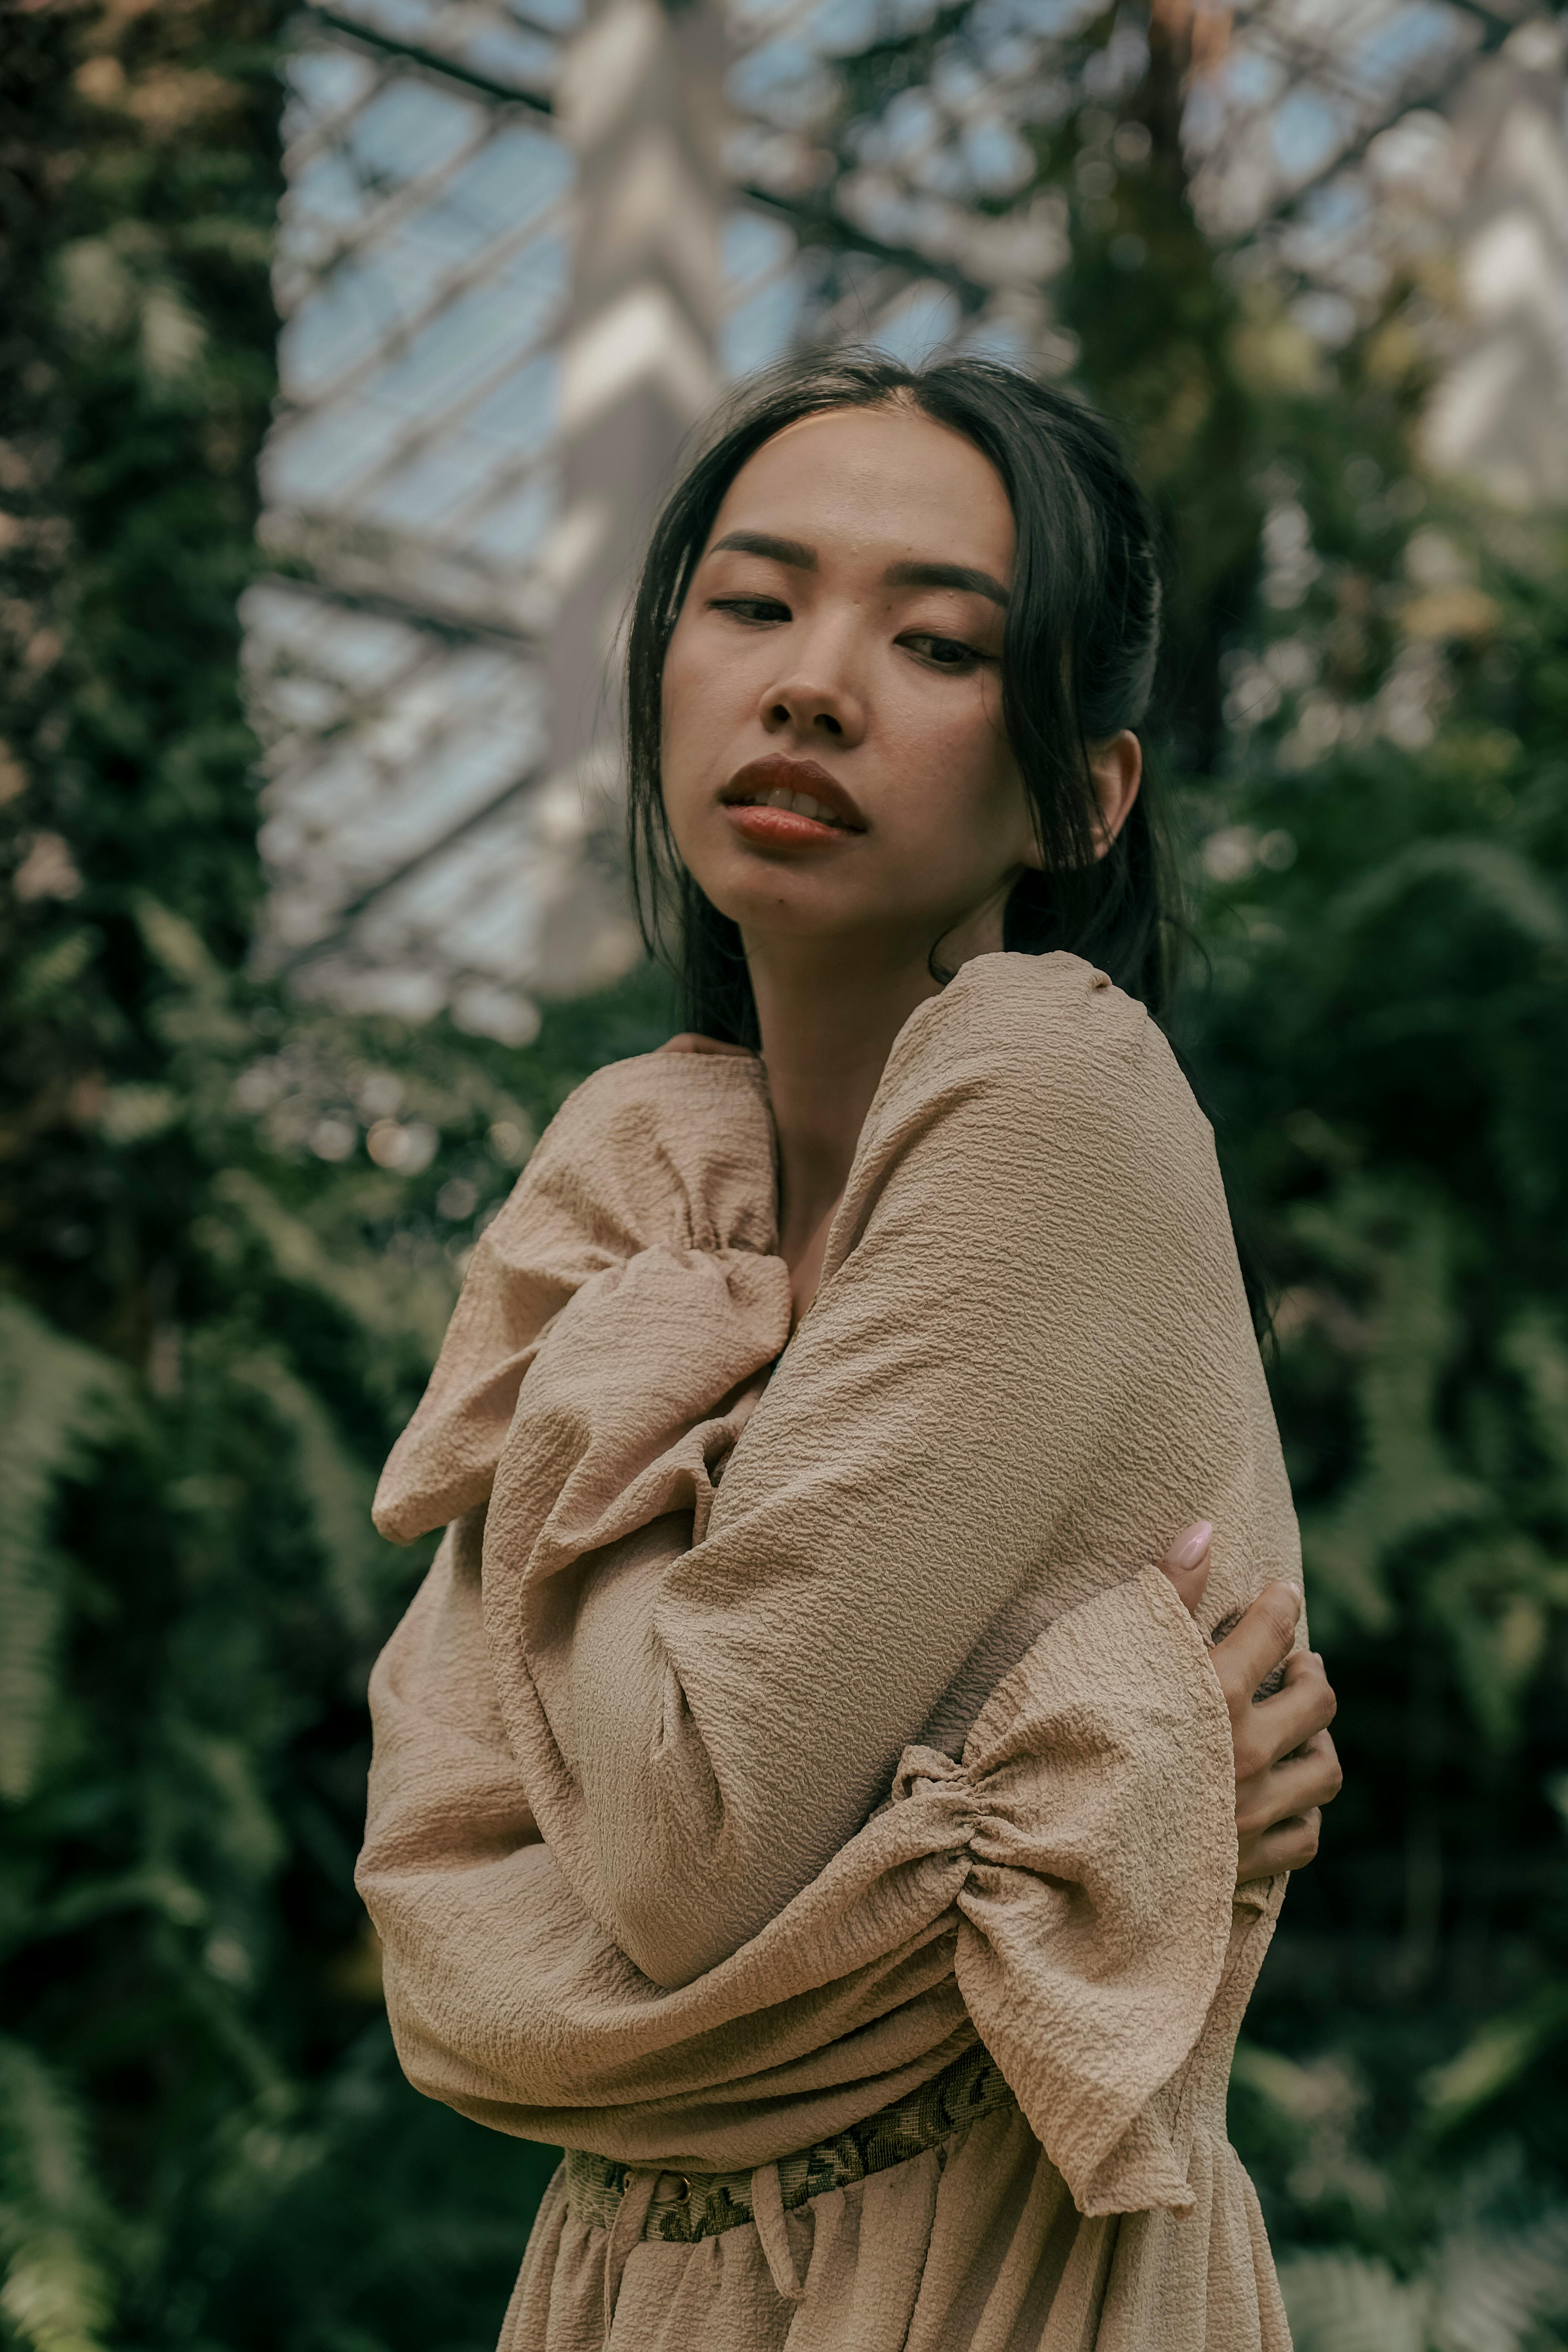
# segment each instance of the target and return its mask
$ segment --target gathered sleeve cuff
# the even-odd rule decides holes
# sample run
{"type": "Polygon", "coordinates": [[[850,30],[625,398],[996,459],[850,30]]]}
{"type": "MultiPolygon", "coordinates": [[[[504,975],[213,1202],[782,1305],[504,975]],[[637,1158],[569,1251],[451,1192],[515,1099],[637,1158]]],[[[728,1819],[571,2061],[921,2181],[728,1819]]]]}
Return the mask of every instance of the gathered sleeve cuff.
{"type": "Polygon", "coordinates": [[[960,1761],[919,1747],[905,1751],[894,1786],[895,1801],[965,1793],[969,1870],[958,1895],[957,1980],[970,2015],[1084,2214],[1192,2207],[1186,2173],[1155,2100],[1194,2050],[1219,1985],[1230,1937],[1237,1859],[1233,1752],[1227,1708],[1201,1638],[1165,1577],[1152,1568],[1060,1619],[999,1687],[975,1724],[960,1761]]]}
{"type": "Polygon", "coordinates": [[[1215,2012],[1231,1937],[1236,1846],[1229,1717],[1204,1644],[1163,1576],[1151,1569],[1058,1620],[996,1688],[958,1759],[916,1745],[902,1753],[888,1800],[816,1878],[738,1951],[679,1987],[652,1983],[587,1914],[540,1841],[486,1681],[478,1602],[478,1528],[456,1529],[373,1686],[377,1732],[373,1827],[359,1878],[385,1944],[389,2008],[403,2062],[419,2085],[489,2125],[638,2160],[650,2154],[696,2164],[764,2163],[856,2120],[932,2073],[977,2032],[1084,2214],[1190,2210],[1191,2101],[1173,2097],[1215,2012]],[[1130,1728],[1129,1684],[1142,1701],[1130,1728]]]}

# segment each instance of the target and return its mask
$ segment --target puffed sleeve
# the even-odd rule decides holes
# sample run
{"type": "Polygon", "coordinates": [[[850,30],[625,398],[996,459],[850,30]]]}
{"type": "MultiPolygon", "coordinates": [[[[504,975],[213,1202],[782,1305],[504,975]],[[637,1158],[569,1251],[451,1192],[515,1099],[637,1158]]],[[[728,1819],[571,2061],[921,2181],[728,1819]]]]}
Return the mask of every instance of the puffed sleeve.
{"type": "MultiPolygon", "coordinates": [[[[1159,1601],[1142,1574],[1171,1533],[1202,1514],[1219,1529],[1208,1605],[1216,1616],[1272,1574],[1295,1573],[1294,1523],[1209,1134],[1163,1039],[1142,1011],[1077,958],[981,957],[905,1025],[873,1106],[830,1237],[819,1294],[738,1437],[724,1414],[787,1330],[787,1282],[768,1234],[671,1235],[604,1266],[573,1289],[537,1350],[500,1454],[484,1537],[485,1616],[498,1697],[542,1832],[584,1908],[653,1985],[681,1986],[734,1954],[790,1905],[865,1823],[966,1661],[998,1624],[1022,1624],[1048,1649],[1053,1622],[1120,1591],[1136,1622],[1159,1601]]],[[[1171,1810],[1170,1676],[1213,1727],[1217,1694],[1198,1642],[1161,1602],[1151,1622],[1158,1674],[1122,1643],[1117,1819],[1171,1810]]],[[[1225,1941],[1234,1857],[1234,1784],[1224,1742],[1202,1737],[1193,1745],[1180,1803],[1225,1866],[1204,1895],[1207,1936],[1225,1941]]]]}
{"type": "MultiPolygon", "coordinates": [[[[510,1197],[477,1244],[426,1393],[385,1465],[374,1506],[375,1526],[390,1541],[408,1542],[487,1504],[526,1376],[557,1316],[584,1285],[615,1274],[632,1257],[656,1244],[694,1255],[742,1251],[754,1257],[771,1247],[774,1226],[771,1129],[760,1067],[750,1061],[654,1054],[602,1067],[571,1094],[554,1117],[510,1197]]],[[[769,1332],[775,1351],[784,1335],[769,1332]]]]}

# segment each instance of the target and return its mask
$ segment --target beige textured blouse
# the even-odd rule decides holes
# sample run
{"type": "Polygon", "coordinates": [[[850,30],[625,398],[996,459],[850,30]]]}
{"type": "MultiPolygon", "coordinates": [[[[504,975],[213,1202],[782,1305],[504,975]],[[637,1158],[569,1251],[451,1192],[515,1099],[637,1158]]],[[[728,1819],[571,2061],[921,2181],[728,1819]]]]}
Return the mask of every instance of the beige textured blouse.
{"type": "Polygon", "coordinates": [[[651,1055],[601,1070],[567,1101],[478,1251],[429,1389],[384,1474],[376,1523],[395,1540],[448,1528],[429,1575],[375,1669],[370,1816],[359,1882],[384,1946],[388,2006],[403,2064],[419,2088],[496,2128],[626,2161],[638,2187],[611,2225],[572,2211],[560,2175],[538,2218],[502,2338],[507,2352],[1279,2352],[1289,2343],[1255,2196],[1225,2136],[1230,2050],[1284,1891],[1282,1878],[1238,1901],[1230,1727],[1203,1638],[1151,1559],[1193,1517],[1216,1523],[1205,1624],[1300,1565],[1294,1517],[1208,1130],[1157,1027],[1079,959],[981,956],[904,1024],[865,1124],[813,1306],[791,1340],[789,1273],[777,1253],[774,1139],[761,1063],[737,1057],[651,1055]],[[852,2126],[950,2065],[979,2034],[1017,2100],[906,2161],[782,2210],[776,2160],[852,2126]],[[750,2171],[754,2220],[685,2244],[639,2233],[660,2172],[750,2171]]]}

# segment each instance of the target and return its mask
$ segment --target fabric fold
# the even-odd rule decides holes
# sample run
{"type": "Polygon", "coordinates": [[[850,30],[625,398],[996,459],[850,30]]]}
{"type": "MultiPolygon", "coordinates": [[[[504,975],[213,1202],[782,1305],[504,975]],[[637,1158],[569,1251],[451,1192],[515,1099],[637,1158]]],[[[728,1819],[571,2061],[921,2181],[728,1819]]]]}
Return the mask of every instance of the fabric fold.
{"type": "MultiPolygon", "coordinates": [[[[431,1387],[383,1475],[377,1525],[401,1538],[448,1522],[437,1562],[373,1677],[375,1752],[360,1884],[383,1938],[389,2016],[410,2079],[480,2122],[646,2168],[756,2170],[865,2120],[984,2041],[1083,2227],[1154,2213],[1197,2230],[1223,2126],[1228,2053],[1284,1889],[1237,1909],[1230,1726],[1202,1636],[1149,1560],[1192,1517],[1216,1523],[1205,1624],[1300,1566],[1294,1520],[1207,1130],[1158,1031],[1076,958],[980,957],[905,1024],[867,1119],[811,1311],[792,1335],[788,1272],[777,1253],[773,1129],[760,1064],[747,1057],[656,1055],[602,1072],[568,1102],[479,1250],[431,1387]]],[[[752,2252],[692,2253],[732,2287],[753,2259],[764,2303],[784,2275],[747,2222],[752,2252]]],[[[1109,2297],[1126,2267],[1110,2242],[1069,2273],[1109,2297]]],[[[648,2248],[626,2256],[619,2312],[648,2248]]]]}
{"type": "MultiPolygon", "coordinates": [[[[1189,2207],[1188,2186],[1151,2104],[1192,2054],[1213,2003],[1231,1935],[1236,1852],[1229,1719],[1202,1643],[1163,1576],[1153,1570],[1077,1610],[1027,1652],[976,1724],[961,1759],[913,1746],[902,1757],[887,1804],[762,1933],[692,1985],[663,1989],[641,1978],[574,1906],[554,1860],[521,1807],[500,1822],[532,1836],[491,1874],[458,1847],[448,1855],[446,1922],[460,1948],[478,1923],[463,1910],[475,1898],[518,1966],[510,1996],[515,2041],[501,2061],[513,2098],[498,2111],[491,2069],[449,2046],[438,2093],[469,2112],[642,2162],[658,2147],[674,2167],[737,2159],[718,2127],[756,2106],[739,2161],[771,2161],[818,2133],[802,2127],[834,2095],[810,2081],[813,2043],[834,2016],[840,2054],[877,2048],[876,2024],[920,2081],[979,2033],[1084,2212],[1189,2207]],[[1115,1862],[1149,1805],[1148,1745],[1127,1738],[1123,1682],[1137,1673],[1163,1730],[1165,1801],[1157,1841],[1132,1885],[1115,1862]],[[658,2142],[658,2108],[678,2134],[677,2116],[705,2092],[713,2101],[710,2133],[658,2142]],[[679,2103],[629,2095],[657,2069],[679,2103]],[[563,2034],[561,1999],[570,1986],[576,2011],[563,2034]],[[960,2001],[931,2000],[954,1976],[960,2001]]],[[[429,1831],[388,1792],[363,1867],[392,1949],[399,1944],[400,1862],[429,1831]]],[[[438,1979],[399,1970],[395,2017],[409,2071],[428,2088],[423,2032],[447,2038],[430,1997],[438,1979]]],[[[827,2130],[884,2102],[854,2075],[827,2130]]],[[[479,1775],[443,1794],[484,1833],[498,1808],[470,1806],[479,1775]]],[[[470,1754],[500,1753],[496,1724],[470,1754]]],[[[387,1669],[377,1713],[395,1706],[387,1669]]],[[[458,1654],[473,1663],[472,1628],[458,1654]]]]}
{"type": "Polygon", "coordinates": [[[955,1954],[957,1981],[976,2026],[1084,2214],[1193,2207],[1184,2168],[1151,2104],[1194,2049],[1218,1987],[1229,1939],[1237,1857],[1229,1716],[1196,1632],[1166,1579],[1152,1570],[1061,1620],[982,1715],[964,1752],[978,1803],[968,1875],[955,1900],[963,1920],[955,1954]],[[1128,1687],[1140,1690],[1137,1743],[1129,1738],[1128,1687]],[[1135,1842],[1144,1865],[1131,1876],[1117,1863],[1135,1842]]]}
{"type": "Polygon", "coordinates": [[[776,1244],[772,1127],[762,1066],[755,1060],[653,1055],[595,1073],[569,1097],[536,1150],[511,1196],[479,1240],[432,1381],[384,1470],[373,1509],[376,1527],[391,1541],[408,1542],[489,1501],[523,1381],[556,1317],[595,1276],[619,1276],[628,1261],[656,1240],[684,1252],[767,1251],[776,1244]]]}

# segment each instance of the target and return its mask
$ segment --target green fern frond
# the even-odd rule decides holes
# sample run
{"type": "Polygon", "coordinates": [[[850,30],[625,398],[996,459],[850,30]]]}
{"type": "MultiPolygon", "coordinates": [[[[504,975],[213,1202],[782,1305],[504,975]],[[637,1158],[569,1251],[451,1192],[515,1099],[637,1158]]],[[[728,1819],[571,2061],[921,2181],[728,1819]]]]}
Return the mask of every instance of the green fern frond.
{"type": "MultiPolygon", "coordinates": [[[[21,2343],[40,2352],[101,2352],[111,2309],[101,2272],[68,2231],[43,2230],[26,2233],[8,2262],[4,2285],[0,2287],[0,2314],[21,2343]]],[[[8,2215],[0,2223],[10,2236],[8,2215]]]]}
{"type": "Polygon", "coordinates": [[[1558,1476],[1560,1504],[1568,1505],[1568,1343],[1561,1319],[1538,1303],[1519,1317],[1504,1335],[1499,1352],[1525,1389],[1531,1433],[1558,1476]]]}
{"type": "Polygon", "coordinates": [[[195,926],[148,893],[138,893],[135,901],[136,920],[145,945],[170,977],[194,988],[221,990],[224,979],[195,926]]]}
{"type": "Polygon", "coordinates": [[[89,927],[79,927],[47,943],[22,964],[9,992],[9,1007],[14,1013],[37,1013],[68,994],[89,968],[102,942],[102,933],[89,927]]]}
{"type": "Polygon", "coordinates": [[[1562,1566],[1522,1532],[1503,1530],[1459,1546],[1426,1580],[1422,1594],[1425,1612],[1446,1633],[1456,1676],[1468,1701],[1472,1716],[1491,1747],[1503,1749],[1519,1736],[1522,1699],[1547,1650],[1552,1612],[1568,1601],[1568,1579],[1562,1566]]]}
{"type": "Polygon", "coordinates": [[[183,1782],[200,1801],[213,1850],[247,1880],[258,1881],[270,1876],[285,1860],[289,1844],[259,1783],[252,1753],[243,1738],[222,1735],[191,1722],[169,1722],[165,1735],[170,1749],[178,1760],[183,1782]]]}
{"type": "Polygon", "coordinates": [[[1384,2262],[1337,2252],[1300,2252],[1279,2264],[1279,2278],[1297,2352],[1534,2352],[1542,2325],[1568,2312],[1568,2211],[1557,2210],[1521,2227],[1468,2222],[1450,2230],[1431,2251],[1415,2278],[1401,2281],[1384,2262]]]}
{"type": "Polygon", "coordinates": [[[375,1534],[370,1515],[374,1481],[370,1472],[344,1444],[332,1417],[318,1397],[276,1353],[256,1353],[232,1370],[237,1382],[253,1389],[288,1426],[296,1442],[298,1468],[327,1569],[329,1588],[346,1627],[357,1635],[366,1636],[375,1626],[393,1549],[375,1534]]]}
{"type": "Polygon", "coordinates": [[[1356,929],[1395,907],[1417,888],[1435,882],[1452,885],[1489,914],[1539,948],[1560,949],[1568,942],[1568,915],[1560,896],[1531,863],[1500,842],[1450,836],[1415,842],[1342,893],[1331,905],[1327,919],[1342,929],[1356,929]]]}
{"type": "Polygon", "coordinates": [[[1536,2343],[1539,2324],[1568,2314],[1568,2212],[1557,2211],[1517,2230],[1479,2229],[1456,2232],[1443,2242],[1430,2268],[1431,2352],[1525,2352],[1536,2343]]]}
{"type": "Polygon", "coordinates": [[[1311,1515],[1303,1525],[1304,1544],[1317,1588],[1368,1631],[1383,1630],[1392,1622],[1394,1604],[1385,1572],[1391,1555],[1413,1540],[1488,1517],[1492,1501],[1485,1486],[1455,1468],[1436,1419],[1439,1386],[1458,1339],[1458,1324],[1452,1305],[1451,1244],[1445,1215],[1437,1204],[1387,1187],[1355,1182],[1330,1206],[1316,1204],[1296,1221],[1302,1236],[1371,1272],[1375,1288],[1368,1349],[1355,1387],[1363,1435],[1363,1465],[1329,1509],[1311,1515]]]}
{"type": "Polygon", "coordinates": [[[7,1633],[0,1653],[0,1799],[16,1803],[32,1793],[55,1692],[55,1658],[64,1607],[60,1566],[47,1541],[56,1487],[108,1427],[126,1388],[122,1371],[94,1351],[64,1338],[16,1298],[0,1296],[0,1486],[6,1507],[0,1517],[0,1616],[7,1633]]]}
{"type": "Polygon", "coordinates": [[[1399,2281],[1385,2263],[1341,2252],[1300,2253],[1279,2264],[1279,2280],[1296,2352],[1430,2352],[1426,2295],[1421,2288],[1399,2281]]]}
{"type": "Polygon", "coordinates": [[[308,1223],[294,1214],[268,1185],[248,1171],[234,1168],[225,1171],[214,1186],[215,1194],[261,1241],[279,1276],[287,1282],[327,1299],[353,1322],[381,1338],[406,1346],[412,1335],[431,1360],[437,1351],[451,1311],[455,1285],[437,1274],[395,1276],[384,1256],[362,1250],[351,1257],[331,1250],[308,1223]]]}
{"type": "Polygon", "coordinates": [[[1426,2076],[1423,2088],[1433,2122],[1441,2130],[1458,2125],[1514,2084],[1550,2049],[1568,2037],[1568,1984],[1552,1985],[1516,2010],[1487,2021],[1454,2057],[1426,2076]]]}
{"type": "Polygon", "coordinates": [[[27,2352],[105,2352],[105,2332],[112,2318],[113,2294],[103,2251],[114,2229],[87,2162],[85,2124],[73,2098],[31,2050],[12,2040],[0,2040],[0,2246],[7,2263],[0,2290],[0,2315],[27,2352]]]}

